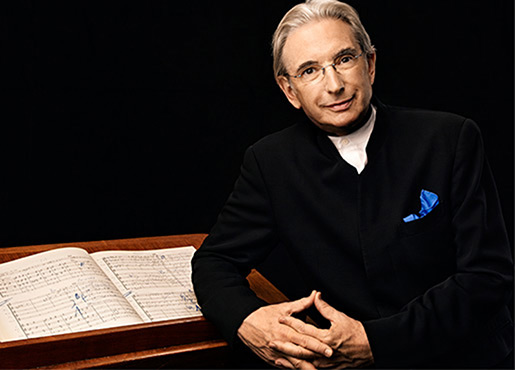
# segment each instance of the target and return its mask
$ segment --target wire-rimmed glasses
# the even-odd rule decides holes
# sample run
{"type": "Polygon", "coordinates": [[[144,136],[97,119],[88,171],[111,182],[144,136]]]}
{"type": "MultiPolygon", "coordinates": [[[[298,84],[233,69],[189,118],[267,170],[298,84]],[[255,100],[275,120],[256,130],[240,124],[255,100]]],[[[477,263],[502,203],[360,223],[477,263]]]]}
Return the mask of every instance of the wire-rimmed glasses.
{"type": "Polygon", "coordinates": [[[325,73],[325,69],[329,67],[333,67],[337,73],[341,73],[352,68],[357,64],[358,58],[362,56],[363,52],[358,55],[344,54],[337,56],[333,63],[323,66],[317,64],[309,65],[302,69],[299,74],[295,75],[291,75],[285,74],[286,77],[292,77],[301,81],[305,83],[315,83],[321,81],[325,73]]]}

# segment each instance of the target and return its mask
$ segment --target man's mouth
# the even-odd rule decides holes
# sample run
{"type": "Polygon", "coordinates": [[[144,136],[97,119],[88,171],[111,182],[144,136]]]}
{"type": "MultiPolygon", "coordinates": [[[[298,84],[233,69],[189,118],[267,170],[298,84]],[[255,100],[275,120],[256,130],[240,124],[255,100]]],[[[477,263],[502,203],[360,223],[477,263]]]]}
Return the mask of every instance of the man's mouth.
{"type": "Polygon", "coordinates": [[[353,95],[351,98],[342,100],[336,102],[331,104],[325,105],[326,108],[328,108],[333,111],[338,112],[347,110],[349,108],[353,101],[355,96],[353,95]]]}

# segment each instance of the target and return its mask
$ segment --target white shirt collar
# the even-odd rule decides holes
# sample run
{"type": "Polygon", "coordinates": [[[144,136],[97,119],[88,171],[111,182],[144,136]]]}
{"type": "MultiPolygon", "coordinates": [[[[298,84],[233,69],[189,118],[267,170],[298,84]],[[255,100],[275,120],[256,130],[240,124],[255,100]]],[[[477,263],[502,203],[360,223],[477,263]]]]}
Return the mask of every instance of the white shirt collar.
{"type": "Polygon", "coordinates": [[[334,144],[345,161],[355,167],[358,173],[361,173],[368,162],[366,151],[366,147],[370,138],[371,134],[373,130],[376,118],[376,107],[371,106],[372,110],[371,114],[366,124],[356,131],[348,135],[340,136],[329,136],[329,138],[334,144]]]}

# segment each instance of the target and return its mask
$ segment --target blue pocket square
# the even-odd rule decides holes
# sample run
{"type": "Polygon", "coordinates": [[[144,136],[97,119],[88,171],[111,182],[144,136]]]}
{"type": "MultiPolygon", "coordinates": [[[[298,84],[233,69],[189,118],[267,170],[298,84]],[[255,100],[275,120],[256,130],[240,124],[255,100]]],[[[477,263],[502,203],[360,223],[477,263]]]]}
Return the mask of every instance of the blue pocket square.
{"type": "Polygon", "coordinates": [[[418,214],[411,214],[403,219],[404,222],[410,222],[424,217],[436,207],[439,203],[438,195],[426,190],[422,190],[420,196],[421,205],[421,209],[418,214]]]}

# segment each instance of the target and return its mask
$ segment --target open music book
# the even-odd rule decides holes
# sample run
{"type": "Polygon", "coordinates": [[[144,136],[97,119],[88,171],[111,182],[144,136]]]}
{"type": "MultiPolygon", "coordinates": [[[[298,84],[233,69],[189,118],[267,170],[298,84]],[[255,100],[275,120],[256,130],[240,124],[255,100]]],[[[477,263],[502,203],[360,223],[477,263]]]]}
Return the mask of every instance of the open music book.
{"type": "Polygon", "coordinates": [[[0,264],[0,341],[6,341],[31,338],[164,320],[202,316],[191,283],[191,261],[195,248],[190,246],[177,248],[137,251],[106,251],[91,253],[79,248],[59,248],[0,264]]]}

